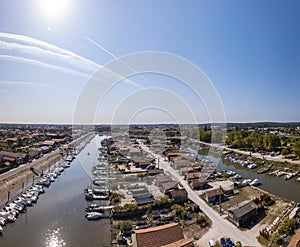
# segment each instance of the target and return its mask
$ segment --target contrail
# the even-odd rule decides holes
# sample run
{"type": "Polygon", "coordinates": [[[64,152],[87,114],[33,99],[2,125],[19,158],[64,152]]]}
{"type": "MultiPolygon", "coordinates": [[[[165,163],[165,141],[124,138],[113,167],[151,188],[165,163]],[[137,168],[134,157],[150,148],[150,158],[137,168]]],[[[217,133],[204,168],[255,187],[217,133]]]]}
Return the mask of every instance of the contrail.
{"type": "Polygon", "coordinates": [[[101,49],[114,58],[122,63],[128,67],[134,72],[141,78],[148,83],[151,84],[151,82],[143,76],[128,64],[125,62],[121,60],[111,52],[102,46],[101,45],[90,38],[88,37],[85,38],[96,46],[101,49]]]}

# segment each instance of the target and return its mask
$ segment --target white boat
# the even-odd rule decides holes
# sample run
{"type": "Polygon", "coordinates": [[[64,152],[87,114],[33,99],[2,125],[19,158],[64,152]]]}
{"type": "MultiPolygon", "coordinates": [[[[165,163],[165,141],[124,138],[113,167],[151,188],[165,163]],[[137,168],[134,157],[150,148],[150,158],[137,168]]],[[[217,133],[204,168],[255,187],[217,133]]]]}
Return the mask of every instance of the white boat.
{"type": "Polygon", "coordinates": [[[3,232],[3,229],[1,225],[0,227],[0,234],[4,233],[3,232]]]}
{"type": "Polygon", "coordinates": [[[230,170],[225,173],[229,176],[233,176],[237,173],[235,172],[230,170]]]}
{"type": "Polygon", "coordinates": [[[257,179],[255,179],[251,181],[250,184],[252,186],[257,186],[261,184],[259,180],[257,179]]]}
{"type": "Polygon", "coordinates": [[[251,179],[246,179],[242,181],[242,185],[244,185],[245,186],[250,184],[251,183],[251,179]]]}
{"type": "Polygon", "coordinates": [[[15,222],[16,218],[13,214],[8,214],[7,219],[7,221],[11,223],[15,222]]]}
{"type": "Polygon", "coordinates": [[[0,226],[4,226],[6,223],[6,219],[4,217],[0,217],[0,226]]]}
{"type": "Polygon", "coordinates": [[[242,179],[242,176],[239,174],[235,174],[237,175],[233,176],[234,179],[242,179]]]}
{"type": "Polygon", "coordinates": [[[33,202],[31,203],[36,203],[38,199],[38,196],[35,195],[30,198],[30,200],[33,202]]]}
{"type": "Polygon", "coordinates": [[[249,169],[254,169],[258,166],[254,163],[251,164],[247,166],[249,169]]]}
{"type": "Polygon", "coordinates": [[[284,179],[287,180],[288,180],[294,177],[294,174],[293,173],[289,173],[285,175],[284,179]]]}
{"type": "Polygon", "coordinates": [[[86,218],[89,220],[97,220],[103,217],[103,214],[98,212],[89,212],[91,213],[87,213],[86,218]]]}

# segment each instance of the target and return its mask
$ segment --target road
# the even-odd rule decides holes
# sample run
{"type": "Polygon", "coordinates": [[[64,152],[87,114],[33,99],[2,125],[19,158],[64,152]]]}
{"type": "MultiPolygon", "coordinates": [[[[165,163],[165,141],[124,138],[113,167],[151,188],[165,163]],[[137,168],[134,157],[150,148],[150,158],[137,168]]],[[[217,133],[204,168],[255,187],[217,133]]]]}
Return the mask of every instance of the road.
{"type": "MultiPolygon", "coordinates": [[[[30,166],[35,166],[35,165],[44,161],[50,158],[50,157],[60,153],[62,151],[59,149],[57,149],[53,151],[34,161],[29,164],[24,164],[17,167],[2,174],[0,174],[0,181],[1,181],[17,174],[27,169],[29,169],[30,166]]],[[[86,137],[91,134],[87,134],[77,139],[72,141],[71,143],[67,144],[68,145],[74,144],[74,143],[86,138],[86,137]]]]}
{"type": "Polygon", "coordinates": [[[30,166],[33,166],[42,161],[46,160],[52,156],[53,156],[59,153],[61,151],[59,150],[55,150],[45,155],[37,160],[34,161],[29,164],[23,164],[19,166],[18,167],[8,171],[2,174],[0,174],[0,181],[1,181],[17,174],[27,169],[29,169],[30,166]]]}
{"type": "Polygon", "coordinates": [[[212,222],[212,226],[208,232],[200,239],[196,242],[201,246],[207,246],[207,244],[210,239],[214,239],[218,240],[222,237],[230,237],[234,241],[241,241],[243,246],[254,246],[256,247],[261,246],[257,240],[256,235],[249,231],[242,231],[236,227],[230,222],[224,218],[220,215],[213,209],[192,190],[188,184],[179,173],[175,170],[165,161],[158,155],[154,153],[147,147],[144,144],[140,142],[142,149],[147,152],[154,156],[156,159],[160,158],[159,166],[167,172],[183,185],[186,190],[187,190],[189,199],[196,203],[196,204],[200,206],[201,210],[210,218],[212,222]]]}

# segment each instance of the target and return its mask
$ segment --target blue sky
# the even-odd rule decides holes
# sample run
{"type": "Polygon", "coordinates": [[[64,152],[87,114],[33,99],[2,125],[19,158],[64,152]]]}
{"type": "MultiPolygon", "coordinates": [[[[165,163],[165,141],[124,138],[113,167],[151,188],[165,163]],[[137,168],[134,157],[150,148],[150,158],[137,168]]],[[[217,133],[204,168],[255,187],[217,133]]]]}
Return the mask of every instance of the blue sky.
{"type": "MultiPolygon", "coordinates": [[[[300,1],[139,1],[62,0],[67,2],[50,13],[46,0],[0,1],[0,122],[69,123],[73,121],[73,113],[82,89],[94,72],[113,59],[113,55],[117,57],[136,52],[157,51],[172,53],[187,59],[201,69],[208,77],[216,89],[223,103],[227,122],[280,121],[299,121],[300,91],[300,1]]],[[[188,105],[198,122],[210,122],[210,112],[215,109],[205,109],[205,104],[179,82],[166,76],[146,74],[141,76],[134,76],[128,80],[124,80],[113,88],[98,107],[104,110],[95,112],[95,121],[101,123],[110,122],[112,112],[130,95],[138,90],[153,87],[174,93],[188,105]]],[[[174,120],[158,109],[153,109],[132,117],[134,122],[169,122],[174,120]]],[[[153,102],[159,102],[163,109],[166,101],[153,94],[153,102]]],[[[180,115],[184,109],[178,108],[178,112],[170,112],[171,115],[180,115]]]]}

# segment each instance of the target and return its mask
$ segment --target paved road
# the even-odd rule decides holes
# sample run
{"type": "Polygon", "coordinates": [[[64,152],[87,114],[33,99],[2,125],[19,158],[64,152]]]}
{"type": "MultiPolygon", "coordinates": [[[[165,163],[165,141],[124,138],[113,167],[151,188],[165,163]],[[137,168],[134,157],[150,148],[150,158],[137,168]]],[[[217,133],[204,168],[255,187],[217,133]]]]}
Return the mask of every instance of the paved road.
{"type": "MultiPolygon", "coordinates": [[[[53,151],[34,161],[29,164],[25,164],[21,165],[18,167],[8,171],[2,174],[0,174],[0,181],[1,181],[19,173],[27,169],[29,169],[30,166],[34,166],[37,164],[46,160],[52,156],[56,156],[55,155],[60,153],[62,151],[59,149],[57,149],[53,151]]],[[[66,144],[69,145],[74,144],[74,143],[84,139],[91,134],[87,134],[82,137],[71,142],[72,143],[66,144]]]]}
{"type": "Polygon", "coordinates": [[[23,171],[27,169],[29,169],[30,166],[33,166],[42,161],[46,160],[52,156],[53,156],[59,153],[61,151],[59,150],[55,150],[45,155],[37,160],[34,161],[29,164],[25,164],[21,165],[18,167],[8,171],[2,174],[0,174],[0,181],[4,179],[8,178],[23,171]]]}
{"type": "Polygon", "coordinates": [[[240,230],[227,220],[220,216],[216,211],[206,204],[206,202],[201,199],[190,187],[186,181],[180,176],[178,172],[174,169],[158,155],[154,153],[147,147],[140,142],[141,147],[147,152],[154,156],[156,159],[160,157],[160,168],[167,172],[171,175],[184,186],[188,193],[189,199],[190,199],[200,206],[201,210],[212,220],[212,226],[208,232],[199,240],[197,242],[202,246],[207,246],[208,241],[213,238],[214,239],[219,239],[222,237],[230,237],[234,241],[240,241],[245,246],[254,246],[256,247],[261,246],[257,240],[255,235],[249,231],[242,231],[240,230]]]}

